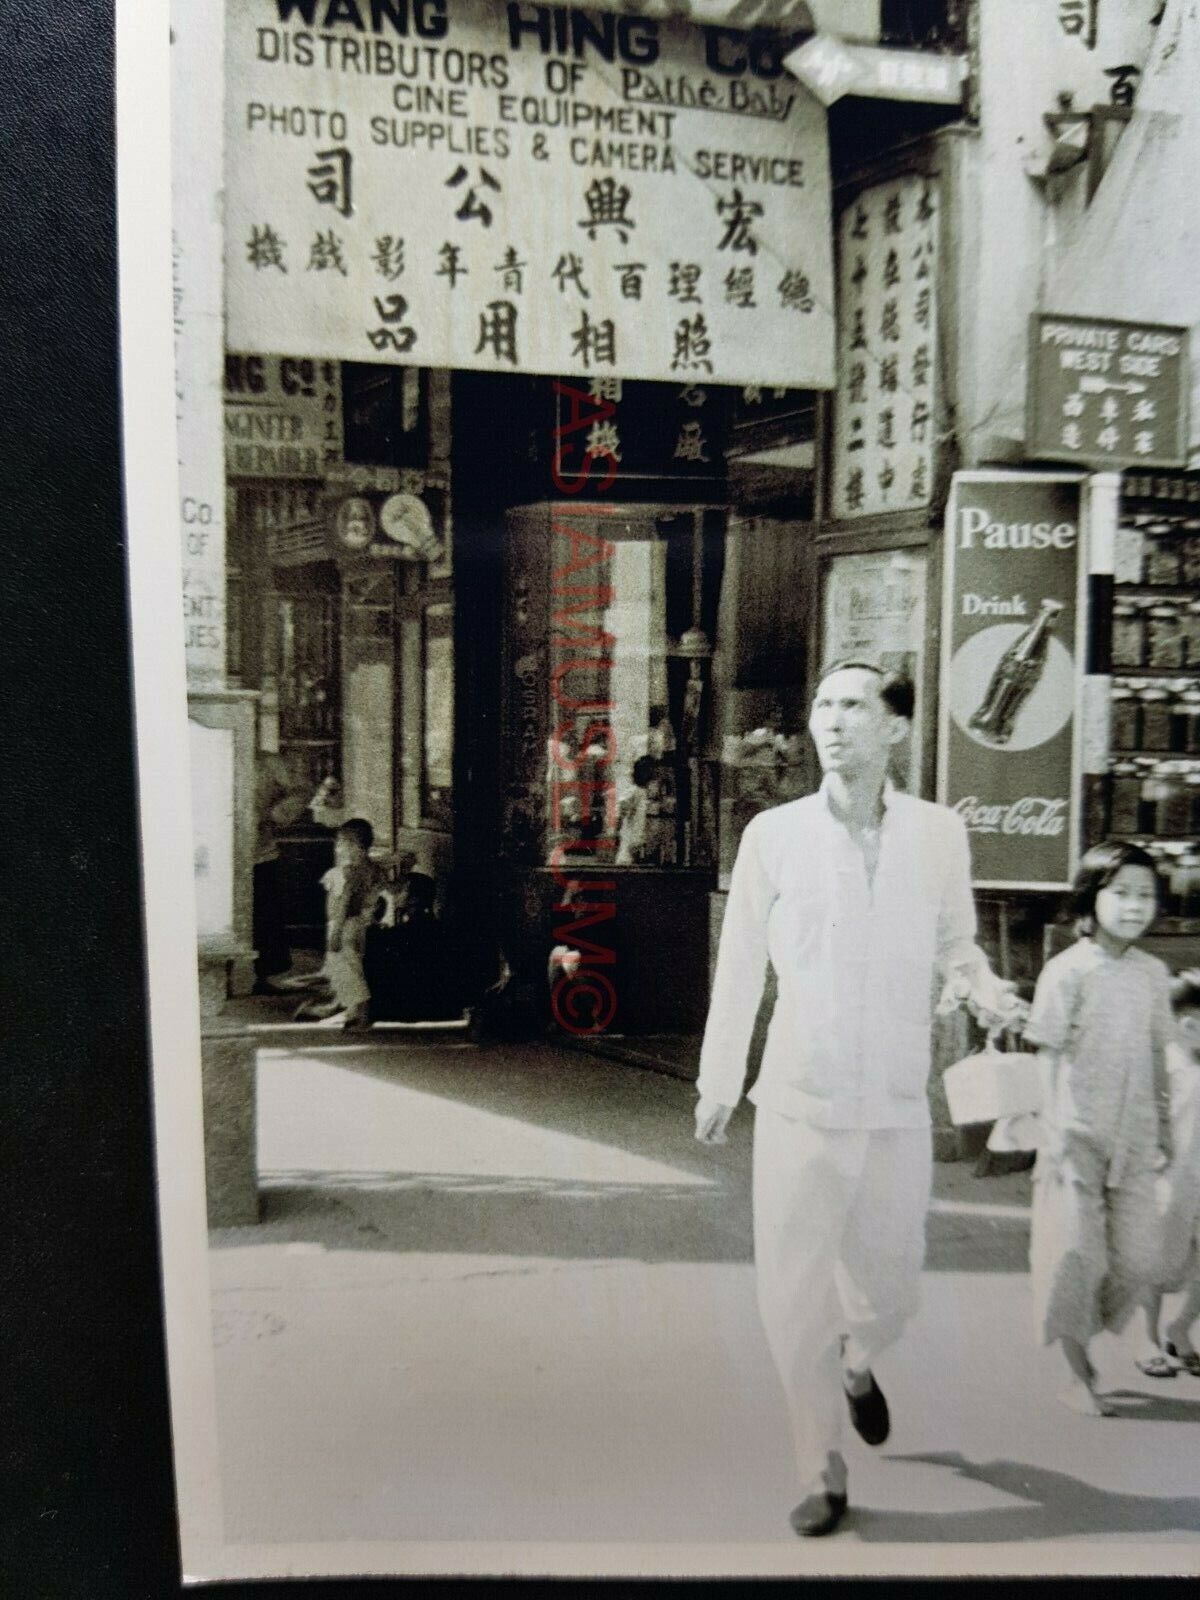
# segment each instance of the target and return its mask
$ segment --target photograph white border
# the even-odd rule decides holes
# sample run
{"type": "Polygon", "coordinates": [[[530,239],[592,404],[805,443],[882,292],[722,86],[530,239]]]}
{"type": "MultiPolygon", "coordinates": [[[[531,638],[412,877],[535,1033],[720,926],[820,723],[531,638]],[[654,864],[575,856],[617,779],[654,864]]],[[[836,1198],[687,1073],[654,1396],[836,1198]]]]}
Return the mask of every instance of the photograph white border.
{"type": "Polygon", "coordinates": [[[184,1583],[262,1577],[385,1575],[732,1576],[1195,1575],[1194,1550],[1160,1538],[1120,1544],[1076,1539],[1052,1553],[1043,1545],[869,1545],[835,1542],[758,1545],[338,1543],[231,1545],[223,1539],[205,1201],[199,1021],[179,537],[171,260],[170,48],[167,0],[116,0],[117,190],[125,495],[156,1150],[171,1415],[184,1583]]]}

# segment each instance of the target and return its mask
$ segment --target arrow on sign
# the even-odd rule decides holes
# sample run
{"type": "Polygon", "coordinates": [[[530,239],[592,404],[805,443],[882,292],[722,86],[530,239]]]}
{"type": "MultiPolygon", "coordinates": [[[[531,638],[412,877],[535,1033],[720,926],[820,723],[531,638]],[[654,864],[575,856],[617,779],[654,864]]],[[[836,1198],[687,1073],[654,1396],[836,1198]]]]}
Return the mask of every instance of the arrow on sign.
{"type": "Polygon", "coordinates": [[[832,37],[818,34],[785,58],[784,64],[816,98],[828,107],[846,94],[862,74],[855,64],[849,49],[840,41],[832,37]]]}
{"type": "Polygon", "coordinates": [[[1079,386],[1082,391],[1089,393],[1100,393],[1110,390],[1124,392],[1128,394],[1140,394],[1146,392],[1146,386],[1136,382],[1111,382],[1101,377],[1094,377],[1086,376],[1081,378],[1079,386]]]}
{"type": "Polygon", "coordinates": [[[847,44],[831,35],[818,34],[784,58],[784,65],[815,97],[828,107],[845,95],[955,105],[961,101],[966,64],[962,56],[942,55],[920,50],[903,50],[847,44]]]}

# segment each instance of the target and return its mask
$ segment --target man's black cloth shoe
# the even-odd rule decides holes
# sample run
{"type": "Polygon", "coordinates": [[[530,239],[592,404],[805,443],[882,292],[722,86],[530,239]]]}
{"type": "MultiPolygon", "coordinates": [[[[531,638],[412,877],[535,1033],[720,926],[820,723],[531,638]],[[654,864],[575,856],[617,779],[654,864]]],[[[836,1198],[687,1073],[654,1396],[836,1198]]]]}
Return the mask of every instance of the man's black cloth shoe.
{"type": "Polygon", "coordinates": [[[871,1446],[879,1446],[887,1440],[890,1432],[890,1417],[886,1400],[873,1375],[868,1372],[869,1386],[862,1395],[855,1395],[845,1390],[853,1426],[864,1442],[871,1446]]]}
{"type": "Polygon", "coordinates": [[[832,1533],[841,1521],[847,1509],[848,1502],[846,1494],[836,1494],[827,1492],[810,1494],[791,1512],[790,1522],[793,1529],[800,1537],[820,1537],[832,1533]]]}

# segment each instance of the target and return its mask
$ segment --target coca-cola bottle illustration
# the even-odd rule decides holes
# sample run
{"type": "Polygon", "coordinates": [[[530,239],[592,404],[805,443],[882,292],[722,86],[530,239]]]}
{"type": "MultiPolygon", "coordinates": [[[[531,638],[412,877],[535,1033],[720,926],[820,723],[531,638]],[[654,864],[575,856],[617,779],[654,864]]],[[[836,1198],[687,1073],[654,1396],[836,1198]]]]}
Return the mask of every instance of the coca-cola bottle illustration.
{"type": "Polygon", "coordinates": [[[1054,599],[1043,599],[1038,614],[1002,655],[992,675],[981,703],[969,720],[968,727],[996,745],[1007,744],[1012,735],[1017,716],[1042,676],[1047,656],[1050,636],[1064,607],[1062,602],[1054,599]]]}

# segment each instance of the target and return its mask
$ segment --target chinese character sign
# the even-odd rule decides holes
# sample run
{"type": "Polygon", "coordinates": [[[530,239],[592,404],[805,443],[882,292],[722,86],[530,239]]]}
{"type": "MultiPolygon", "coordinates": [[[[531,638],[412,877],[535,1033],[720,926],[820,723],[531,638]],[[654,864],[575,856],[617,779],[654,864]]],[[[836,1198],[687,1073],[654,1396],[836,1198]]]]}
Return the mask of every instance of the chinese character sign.
{"type": "Polygon", "coordinates": [[[225,425],[226,471],[231,478],[320,479],[330,466],[341,461],[343,455],[340,366],[335,360],[229,353],[225,361],[225,425]]]}
{"type": "MultiPolygon", "coordinates": [[[[1046,42],[1051,46],[1056,78],[1061,91],[1071,93],[1077,106],[1106,104],[1127,109],[1134,104],[1155,31],[1164,14],[1164,0],[1046,0],[1039,21],[1048,31],[1046,42]]],[[[1014,16],[1013,25],[1028,29],[1028,18],[1014,16]]],[[[1038,46],[1030,39],[1031,49],[1038,46]]]]}
{"type": "Polygon", "coordinates": [[[1184,328],[1042,314],[1032,317],[1028,399],[1027,455],[1035,458],[1073,462],[1092,467],[1184,466],[1188,458],[1189,335],[1184,328]]]}
{"type": "Polygon", "coordinates": [[[1069,885],[1078,849],[1079,733],[1084,619],[1079,477],[981,471],[955,473],[946,513],[941,675],[938,751],[938,799],[960,813],[970,834],[973,875],[977,886],[1052,889],[1069,885]]]}
{"type": "Polygon", "coordinates": [[[922,508],[929,503],[936,427],[938,197],[932,181],[919,176],[908,176],[865,191],[841,215],[838,227],[838,381],[835,406],[831,509],[837,519],[922,508]]]}
{"type": "Polygon", "coordinates": [[[833,382],[833,309],[827,141],[824,110],[784,71],[776,51],[734,32],[641,16],[464,0],[442,7],[369,6],[351,0],[227,0],[226,291],[229,343],[248,349],[303,347],[318,358],[399,361],[418,365],[701,383],[774,382],[827,389],[833,382]]]}

